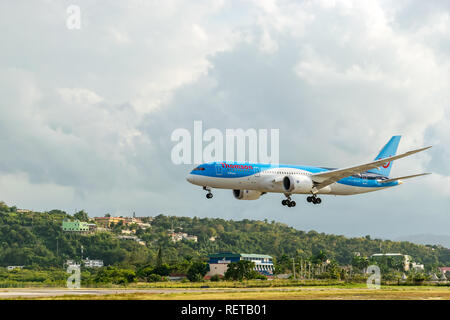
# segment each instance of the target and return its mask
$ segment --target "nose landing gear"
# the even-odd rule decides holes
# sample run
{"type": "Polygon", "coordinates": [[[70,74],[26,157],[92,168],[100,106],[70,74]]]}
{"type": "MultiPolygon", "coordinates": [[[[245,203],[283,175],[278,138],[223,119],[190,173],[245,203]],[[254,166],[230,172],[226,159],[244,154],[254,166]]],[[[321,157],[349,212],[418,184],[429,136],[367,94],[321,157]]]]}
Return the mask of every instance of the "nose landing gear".
{"type": "Polygon", "coordinates": [[[312,196],[308,196],[307,198],[307,202],[311,202],[310,203],[312,202],[314,204],[320,204],[321,202],[321,198],[317,197],[315,194],[312,196]]]}
{"type": "Polygon", "coordinates": [[[211,194],[211,189],[208,187],[204,186],[203,189],[204,190],[209,192],[206,194],[206,198],[209,199],[211,199],[213,196],[212,192],[211,194]]]}

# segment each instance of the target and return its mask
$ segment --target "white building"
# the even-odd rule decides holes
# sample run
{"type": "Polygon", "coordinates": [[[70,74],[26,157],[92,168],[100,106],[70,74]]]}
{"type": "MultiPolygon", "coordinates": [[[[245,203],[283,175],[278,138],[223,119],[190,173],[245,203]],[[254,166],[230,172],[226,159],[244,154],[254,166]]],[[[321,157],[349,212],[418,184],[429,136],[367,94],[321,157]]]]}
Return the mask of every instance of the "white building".
{"type": "Polygon", "coordinates": [[[127,240],[132,240],[137,242],[138,244],[146,246],[144,245],[146,245],[145,241],[144,241],[136,236],[132,236],[125,235],[121,236],[117,236],[118,239],[127,240]]]}
{"type": "Polygon", "coordinates": [[[135,234],[136,232],[136,230],[121,230],[121,234],[132,235],[130,234],[135,234]]]}
{"type": "Polygon", "coordinates": [[[87,259],[83,260],[85,267],[93,268],[97,268],[102,267],[104,266],[103,261],[104,260],[90,260],[89,258],[85,258],[87,259]]]}
{"type": "Polygon", "coordinates": [[[414,262],[411,263],[411,268],[417,271],[423,271],[424,269],[424,265],[422,264],[418,264],[414,262]]]}
{"type": "Polygon", "coordinates": [[[151,227],[151,224],[149,223],[137,223],[138,226],[143,229],[147,229],[151,227]]]}
{"type": "Polygon", "coordinates": [[[210,270],[206,276],[221,275],[223,276],[228,269],[228,264],[242,260],[250,261],[254,263],[254,270],[264,275],[269,276],[273,276],[274,269],[273,260],[271,256],[259,254],[238,254],[227,252],[229,253],[218,253],[209,255],[209,266],[210,270]]]}
{"type": "Polygon", "coordinates": [[[171,236],[172,242],[177,242],[182,240],[185,239],[185,240],[197,242],[198,240],[197,236],[193,235],[189,235],[186,233],[185,233],[177,232],[179,233],[171,232],[169,234],[170,238],[171,236]]]}
{"type": "Polygon", "coordinates": [[[66,264],[65,262],[66,266],[70,267],[68,266],[80,267],[81,265],[81,264],[76,262],[73,260],[66,260],[66,264]]]}
{"type": "Polygon", "coordinates": [[[23,269],[24,266],[7,266],[7,270],[10,271],[17,269],[23,269]]]}

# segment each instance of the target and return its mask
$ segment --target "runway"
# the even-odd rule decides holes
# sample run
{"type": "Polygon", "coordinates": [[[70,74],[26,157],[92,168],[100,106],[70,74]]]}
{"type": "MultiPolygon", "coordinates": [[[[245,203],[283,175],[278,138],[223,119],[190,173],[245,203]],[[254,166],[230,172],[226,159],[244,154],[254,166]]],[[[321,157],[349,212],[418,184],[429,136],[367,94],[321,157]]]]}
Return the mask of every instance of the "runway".
{"type": "Polygon", "coordinates": [[[68,295],[72,296],[95,295],[127,294],[134,293],[161,294],[180,293],[186,293],[205,292],[206,290],[209,292],[221,292],[230,290],[237,291],[241,291],[238,289],[169,289],[62,289],[44,288],[32,289],[28,288],[24,289],[20,288],[10,288],[6,289],[0,289],[0,299],[21,298],[51,297],[68,295]]]}
{"type": "Polygon", "coordinates": [[[287,300],[310,300],[319,299],[340,300],[344,299],[357,300],[394,300],[413,299],[428,300],[432,299],[443,300],[450,300],[450,287],[424,286],[384,286],[379,290],[369,289],[365,287],[351,287],[345,288],[316,286],[318,287],[293,287],[263,288],[163,288],[121,289],[107,288],[103,289],[95,288],[68,289],[62,288],[10,288],[0,289],[0,300],[31,299],[52,299],[111,300],[119,299],[156,300],[212,300],[221,299],[229,300],[233,299],[250,300],[272,299],[287,300]]]}
{"type": "Polygon", "coordinates": [[[249,292],[256,291],[283,291],[292,290],[293,288],[287,289],[289,288],[166,288],[144,289],[109,289],[85,288],[75,289],[53,288],[7,288],[3,289],[0,289],[0,299],[23,298],[35,298],[63,296],[65,295],[72,296],[95,295],[131,294],[133,293],[156,294],[195,293],[209,293],[232,292],[240,292],[245,291],[249,292]]]}

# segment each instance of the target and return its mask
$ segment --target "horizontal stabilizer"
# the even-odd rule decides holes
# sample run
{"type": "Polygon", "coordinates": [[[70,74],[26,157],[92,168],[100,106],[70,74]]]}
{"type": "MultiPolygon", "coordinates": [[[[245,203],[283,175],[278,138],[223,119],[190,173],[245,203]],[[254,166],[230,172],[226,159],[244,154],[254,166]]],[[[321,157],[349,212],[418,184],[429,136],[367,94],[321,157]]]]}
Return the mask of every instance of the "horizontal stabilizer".
{"type": "Polygon", "coordinates": [[[381,180],[378,182],[385,183],[392,182],[394,181],[408,179],[421,176],[428,175],[432,173],[423,173],[419,174],[407,176],[400,177],[383,180],[381,180]]]}
{"type": "Polygon", "coordinates": [[[364,172],[368,170],[373,169],[385,165],[391,161],[403,158],[411,155],[431,148],[431,146],[426,147],[410,151],[397,155],[376,160],[372,162],[350,167],[321,172],[311,175],[311,179],[313,180],[314,184],[313,193],[317,193],[321,189],[325,187],[346,177],[364,172]]]}

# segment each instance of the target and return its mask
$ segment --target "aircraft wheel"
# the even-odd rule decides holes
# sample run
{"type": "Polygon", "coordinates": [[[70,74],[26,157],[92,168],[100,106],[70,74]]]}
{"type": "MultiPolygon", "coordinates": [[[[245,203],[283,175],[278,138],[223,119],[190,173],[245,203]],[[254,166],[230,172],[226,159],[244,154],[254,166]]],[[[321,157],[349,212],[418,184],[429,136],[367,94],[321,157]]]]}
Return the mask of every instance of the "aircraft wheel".
{"type": "Polygon", "coordinates": [[[207,199],[211,199],[213,196],[213,194],[211,193],[207,193],[206,196],[207,199]]]}
{"type": "Polygon", "coordinates": [[[316,201],[317,204],[320,204],[321,202],[321,198],[317,198],[316,201]]]}
{"type": "Polygon", "coordinates": [[[281,200],[283,201],[281,202],[283,206],[286,206],[288,204],[288,200],[284,199],[285,200],[281,200]]]}
{"type": "Polygon", "coordinates": [[[295,207],[296,206],[296,202],[294,201],[291,202],[291,207],[295,207]]]}
{"type": "Polygon", "coordinates": [[[313,201],[313,197],[309,196],[307,198],[307,202],[309,203],[313,201]]]}

